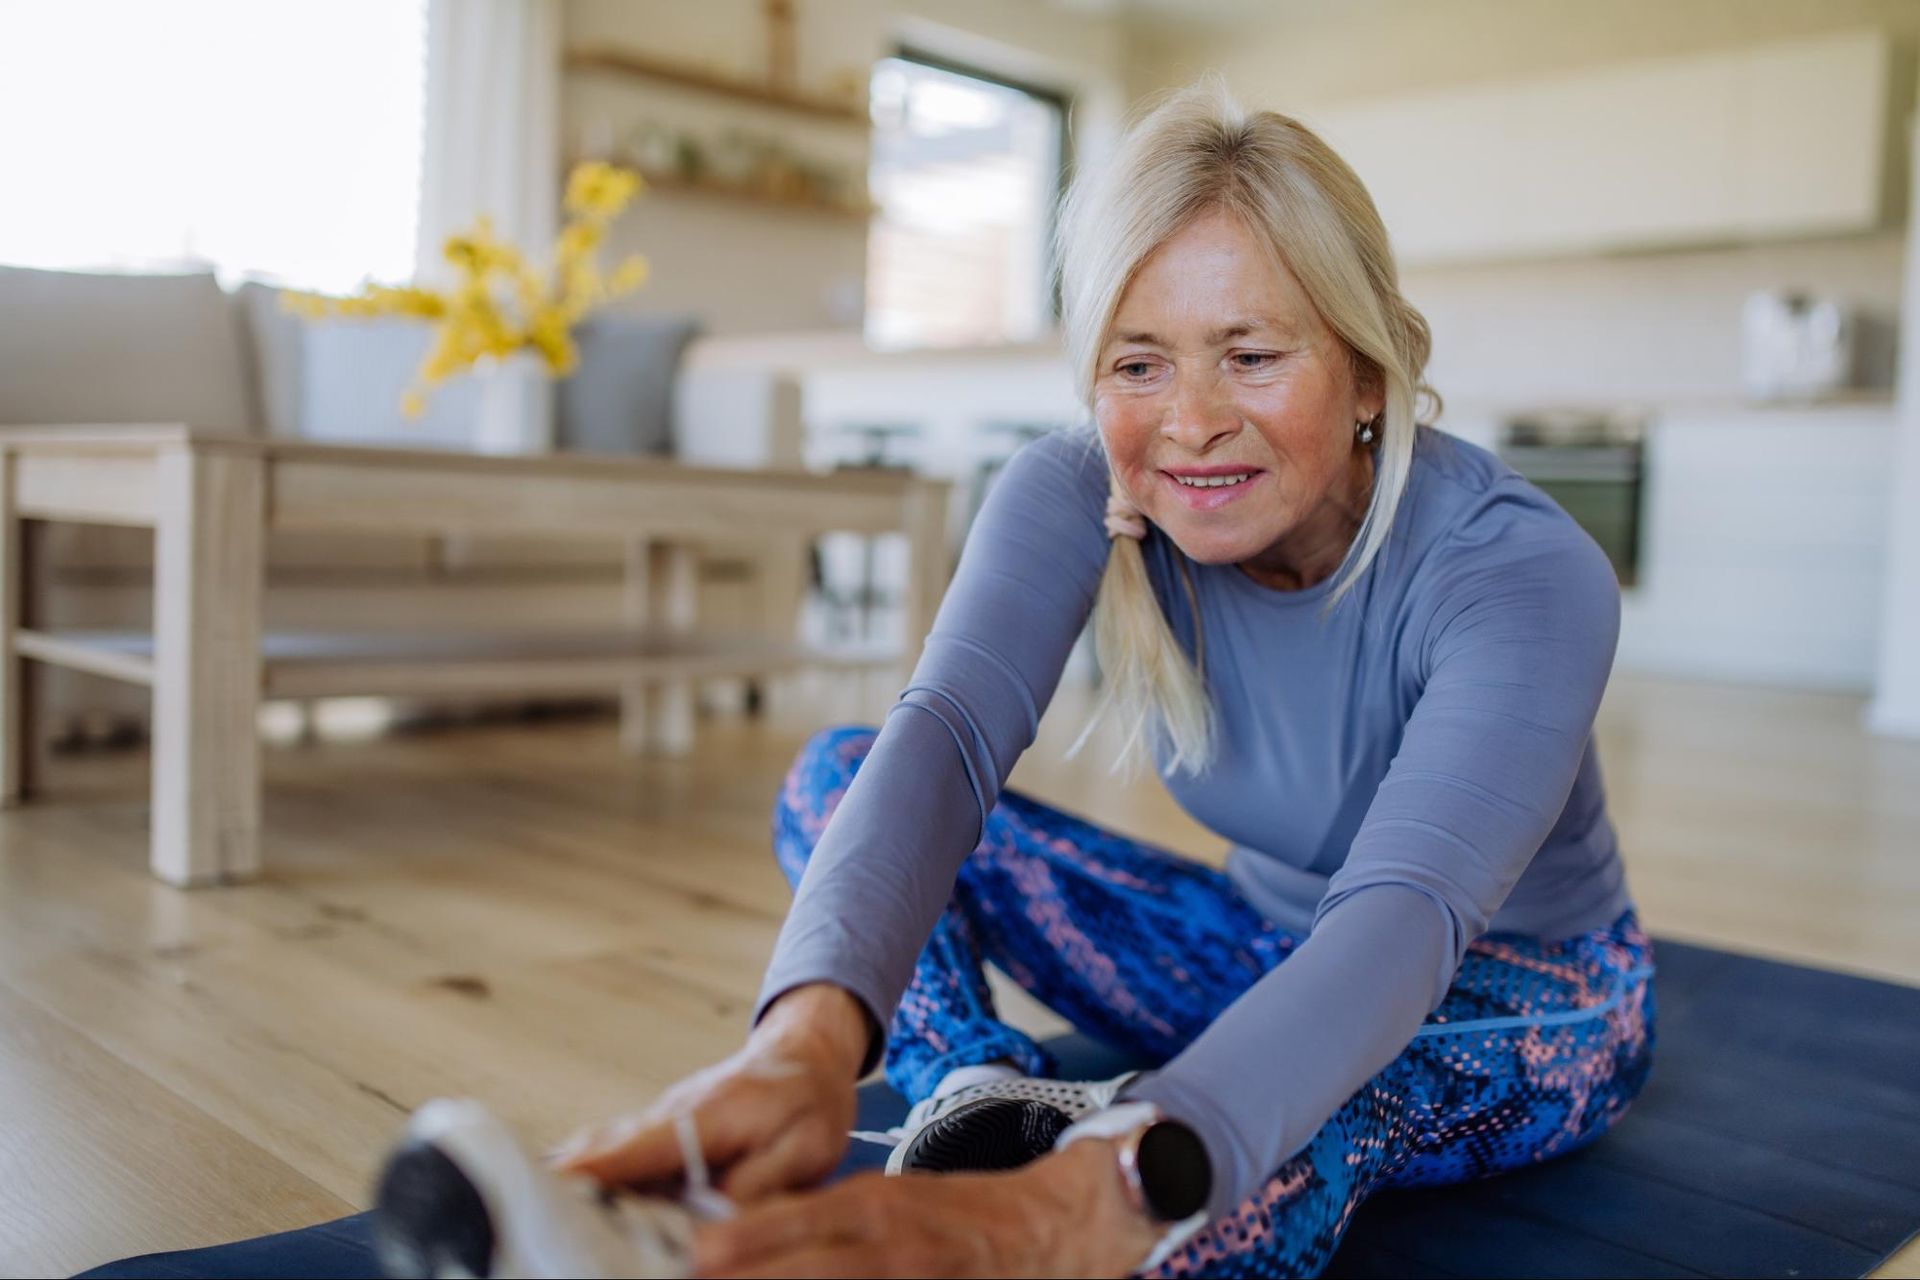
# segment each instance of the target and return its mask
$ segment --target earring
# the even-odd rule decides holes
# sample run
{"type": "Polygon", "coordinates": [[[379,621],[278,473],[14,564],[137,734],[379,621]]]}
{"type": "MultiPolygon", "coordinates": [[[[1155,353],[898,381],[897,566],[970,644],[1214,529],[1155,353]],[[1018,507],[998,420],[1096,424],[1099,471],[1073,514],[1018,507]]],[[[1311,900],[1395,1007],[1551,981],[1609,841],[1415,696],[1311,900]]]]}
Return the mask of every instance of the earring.
{"type": "Polygon", "coordinates": [[[1375,440],[1375,433],[1373,427],[1374,418],[1357,422],[1356,427],[1356,436],[1359,443],[1363,445],[1370,445],[1375,440]]]}

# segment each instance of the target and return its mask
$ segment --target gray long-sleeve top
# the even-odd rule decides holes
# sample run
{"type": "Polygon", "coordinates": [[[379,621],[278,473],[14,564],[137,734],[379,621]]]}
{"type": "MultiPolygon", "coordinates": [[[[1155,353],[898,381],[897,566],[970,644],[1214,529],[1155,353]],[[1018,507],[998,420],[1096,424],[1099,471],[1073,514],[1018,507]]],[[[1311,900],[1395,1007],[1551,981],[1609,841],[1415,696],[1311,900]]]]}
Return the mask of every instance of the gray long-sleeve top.
{"type": "MultiPolygon", "coordinates": [[[[1306,940],[1172,1061],[1127,1089],[1198,1130],[1215,1163],[1213,1213],[1225,1213],[1306,1142],[1344,1100],[1400,1053],[1446,993],[1469,942],[1490,929],[1557,939],[1609,925],[1630,904],[1590,735],[1617,641],[1620,596],[1605,554],[1563,511],[1486,450],[1421,427],[1408,485],[1384,550],[1331,614],[1323,608],[1337,578],[1294,592],[1261,587],[1236,567],[1189,564],[1201,616],[1218,751],[1205,773],[1170,777],[1170,792],[1198,821],[1231,842],[1227,873],[1258,910],[1306,940]]],[[[884,1026],[1018,755],[1028,746],[1091,608],[1109,551],[1103,520],[1108,478],[1095,437],[1083,430],[1040,439],[1015,456],[982,508],[915,672],[821,838],[775,948],[758,1007],[803,982],[829,981],[849,989],[884,1026]]],[[[1196,631],[1172,544],[1155,528],[1144,545],[1149,576],[1176,636],[1191,655],[1196,631]]]]}

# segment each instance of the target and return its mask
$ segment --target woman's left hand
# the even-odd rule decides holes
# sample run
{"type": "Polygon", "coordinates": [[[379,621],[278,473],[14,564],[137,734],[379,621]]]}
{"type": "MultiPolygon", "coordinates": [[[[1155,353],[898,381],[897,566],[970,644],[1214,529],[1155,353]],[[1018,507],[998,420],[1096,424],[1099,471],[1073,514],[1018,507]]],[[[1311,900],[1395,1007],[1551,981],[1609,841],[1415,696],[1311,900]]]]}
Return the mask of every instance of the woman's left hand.
{"type": "Polygon", "coordinates": [[[1111,1141],[1089,1138],[1010,1173],[885,1176],[864,1173],[821,1190],[783,1196],[746,1209],[734,1218],[700,1227],[695,1250],[696,1273],[703,1276],[1124,1276],[1146,1258],[1159,1238],[1160,1229],[1128,1204],[1111,1141]]]}

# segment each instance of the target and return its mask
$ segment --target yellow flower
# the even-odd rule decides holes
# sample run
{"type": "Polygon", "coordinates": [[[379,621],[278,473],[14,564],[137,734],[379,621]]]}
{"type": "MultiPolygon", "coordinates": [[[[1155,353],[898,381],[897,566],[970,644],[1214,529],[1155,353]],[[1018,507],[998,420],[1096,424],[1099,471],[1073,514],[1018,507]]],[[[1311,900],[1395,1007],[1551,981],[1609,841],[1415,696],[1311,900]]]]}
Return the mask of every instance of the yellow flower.
{"type": "Polygon", "coordinates": [[[555,257],[559,264],[569,264],[589,255],[600,245],[604,234],[600,225],[588,222],[570,223],[561,233],[556,243],[555,257]]]}
{"type": "Polygon", "coordinates": [[[543,357],[550,373],[556,376],[562,376],[572,371],[577,363],[577,348],[570,335],[570,323],[562,309],[555,306],[547,306],[536,312],[528,328],[529,344],[543,357]]]}
{"type": "Polygon", "coordinates": [[[617,296],[630,292],[644,285],[650,274],[650,264],[644,256],[636,254],[628,257],[620,263],[611,276],[608,287],[610,293],[617,296]]]}
{"type": "Polygon", "coordinates": [[[599,161],[591,161],[578,164],[569,176],[564,202],[569,213],[600,220],[610,219],[619,213],[639,190],[640,180],[637,173],[599,161]]]}
{"type": "Polygon", "coordinates": [[[329,312],[329,301],[312,293],[287,291],[282,294],[280,304],[284,311],[310,319],[324,318],[329,312]]]}
{"type": "Polygon", "coordinates": [[[612,298],[639,288],[648,276],[648,262],[640,255],[629,256],[605,279],[594,260],[606,237],[605,227],[644,186],[636,173],[600,161],[578,165],[569,177],[564,200],[570,219],[557,235],[549,265],[537,271],[517,245],[498,239],[490,219],[480,216],[466,233],[448,237],[441,252],[456,276],[448,290],[371,284],[343,299],[289,291],[280,305],[302,316],[401,316],[428,321],[432,331],[431,343],[400,403],[410,419],[424,412],[429,391],[481,361],[504,359],[523,349],[537,352],[552,376],[563,376],[577,367],[579,355],[571,330],[583,317],[612,298]]]}

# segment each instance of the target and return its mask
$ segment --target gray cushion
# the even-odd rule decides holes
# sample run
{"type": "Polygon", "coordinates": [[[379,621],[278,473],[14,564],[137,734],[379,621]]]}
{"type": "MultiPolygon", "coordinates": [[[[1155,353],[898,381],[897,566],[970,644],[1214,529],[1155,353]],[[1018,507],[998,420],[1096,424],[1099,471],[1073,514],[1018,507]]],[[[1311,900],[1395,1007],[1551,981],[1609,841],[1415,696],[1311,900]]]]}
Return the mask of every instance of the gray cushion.
{"type": "Polygon", "coordinates": [[[581,359],[574,373],[559,382],[556,415],[557,446],[565,450],[608,453],[661,454],[671,452],[673,387],[684,349],[696,332],[696,321],[686,316],[607,312],[586,321],[576,333],[581,359]]]}
{"type": "Polygon", "coordinates": [[[251,340],[256,390],[264,433],[274,437],[293,437],[298,435],[301,348],[303,322],[299,317],[281,310],[282,290],[250,280],[239,288],[235,295],[251,340]]]}
{"type": "Polygon", "coordinates": [[[426,325],[408,319],[335,319],[312,321],[283,310],[281,290],[252,281],[239,290],[257,354],[263,412],[271,436],[336,443],[374,443],[397,446],[463,448],[469,446],[479,393],[471,378],[455,378],[433,391],[421,418],[407,419],[400,401],[428,347],[430,335],[426,325]]]}
{"type": "Polygon", "coordinates": [[[0,267],[0,420],[0,424],[179,422],[210,431],[244,433],[256,427],[242,325],[231,302],[210,273],[164,275],[83,273],[0,267]]]}

